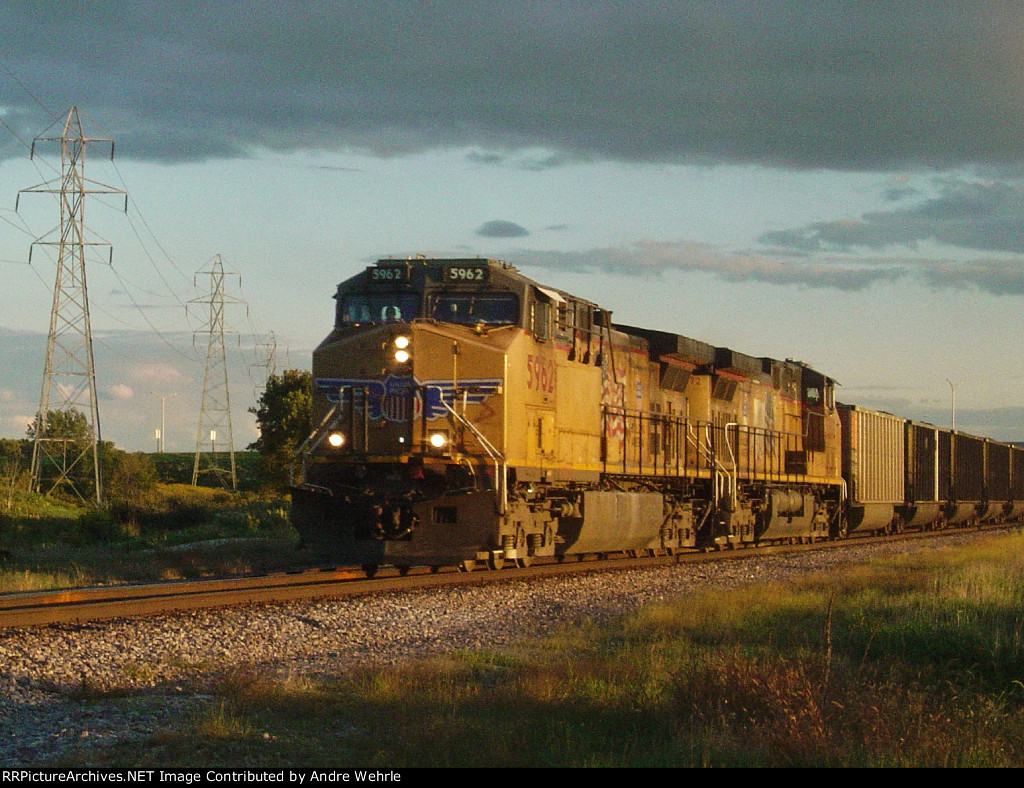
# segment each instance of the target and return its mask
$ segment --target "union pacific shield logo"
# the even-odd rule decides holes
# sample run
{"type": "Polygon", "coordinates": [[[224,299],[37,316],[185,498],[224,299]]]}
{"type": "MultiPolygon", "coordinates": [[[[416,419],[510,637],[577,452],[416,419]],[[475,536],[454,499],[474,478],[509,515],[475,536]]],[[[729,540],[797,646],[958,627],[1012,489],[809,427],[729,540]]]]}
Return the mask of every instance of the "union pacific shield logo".
{"type": "Polygon", "coordinates": [[[403,423],[422,416],[425,406],[427,419],[437,419],[446,413],[445,403],[451,408],[458,400],[474,405],[482,403],[501,389],[501,379],[460,379],[457,384],[452,380],[419,381],[412,377],[389,376],[384,380],[324,378],[315,379],[316,388],[333,404],[337,404],[342,398],[353,403],[355,410],[360,413],[366,407],[369,419],[403,423]]]}

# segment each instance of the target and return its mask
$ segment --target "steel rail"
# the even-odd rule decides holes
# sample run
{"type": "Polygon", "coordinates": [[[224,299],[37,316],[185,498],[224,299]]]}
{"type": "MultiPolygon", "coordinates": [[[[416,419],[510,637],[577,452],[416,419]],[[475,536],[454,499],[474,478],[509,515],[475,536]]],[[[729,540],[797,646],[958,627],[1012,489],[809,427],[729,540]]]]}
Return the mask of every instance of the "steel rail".
{"type": "Polygon", "coordinates": [[[950,536],[975,530],[997,530],[1020,525],[997,525],[978,528],[903,533],[897,536],[865,537],[790,545],[776,545],[639,557],[611,554],[606,561],[593,556],[494,571],[460,572],[454,566],[435,574],[426,567],[415,568],[403,577],[397,570],[384,569],[373,579],[367,579],[359,568],[320,569],[284,574],[61,590],[0,595],[0,630],[57,624],[75,624],[104,619],[145,617],[178,612],[256,604],[265,604],[459,585],[474,585],[588,572],[608,572],[689,563],[740,559],[912,539],[950,536]]]}

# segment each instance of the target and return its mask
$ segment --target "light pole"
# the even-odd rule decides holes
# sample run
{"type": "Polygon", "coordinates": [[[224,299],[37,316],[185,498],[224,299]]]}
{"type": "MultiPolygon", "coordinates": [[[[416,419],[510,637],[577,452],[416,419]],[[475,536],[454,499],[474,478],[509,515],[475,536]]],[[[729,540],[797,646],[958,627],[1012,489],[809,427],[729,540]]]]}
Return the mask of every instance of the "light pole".
{"type": "Polygon", "coordinates": [[[161,400],[161,424],[159,433],[157,437],[157,453],[164,453],[165,449],[165,404],[166,400],[176,396],[176,392],[167,396],[163,396],[152,391],[150,393],[161,400]]]}
{"type": "Polygon", "coordinates": [[[958,381],[955,383],[947,378],[946,381],[949,384],[951,392],[951,430],[955,432],[955,393],[956,387],[963,381],[958,381]]]}

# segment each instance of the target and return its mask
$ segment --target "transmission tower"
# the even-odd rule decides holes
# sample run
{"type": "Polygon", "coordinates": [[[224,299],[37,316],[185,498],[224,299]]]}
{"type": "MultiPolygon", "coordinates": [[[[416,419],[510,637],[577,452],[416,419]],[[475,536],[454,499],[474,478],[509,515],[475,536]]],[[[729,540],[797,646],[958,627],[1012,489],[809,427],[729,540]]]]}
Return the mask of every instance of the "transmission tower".
{"type": "MultiPolygon", "coordinates": [[[[255,349],[258,359],[262,349],[264,360],[251,365],[252,368],[259,368],[264,370],[262,383],[265,389],[267,384],[272,376],[276,375],[277,344],[274,332],[270,332],[267,343],[257,343],[255,349]]],[[[259,400],[260,393],[257,389],[254,393],[259,400]]],[[[254,382],[254,389],[256,385],[254,382]]]]}
{"type": "Polygon", "coordinates": [[[229,481],[231,489],[237,489],[237,479],[230,408],[225,342],[225,308],[227,303],[240,304],[245,301],[225,295],[225,276],[221,259],[217,254],[208,268],[197,272],[196,279],[201,275],[210,277],[210,296],[193,300],[189,303],[209,304],[209,318],[206,328],[194,333],[208,334],[208,345],[204,376],[202,405],[198,425],[192,485],[197,486],[200,474],[203,449],[208,448],[206,470],[225,482],[229,481]],[[229,458],[229,469],[221,467],[218,461],[218,445],[222,455],[226,453],[229,458]]]}
{"type": "Polygon", "coordinates": [[[263,350],[264,360],[253,365],[253,366],[264,369],[265,373],[264,375],[265,381],[276,374],[277,352],[277,347],[276,336],[272,330],[266,343],[256,343],[257,354],[261,349],[263,350]]]}
{"type": "Polygon", "coordinates": [[[113,160],[113,141],[105,138],[91,138],[84,135],[77,108],[73,106],[66,117],[60,137],[38,137],[32,142],[31,155],[34,159],[36,142],[59,142],[62,162],[60,179],[21,190],[26,193],[49,193],[59,195],[60,224],[58,229],[36,240],[32,245],[57,246],[56,274],[40,401],[34,425],[31,483],[34,490],[48,492],[60,486],[67,486],[84,501],[88,496],[89,464],[91,461],[95,503],[101,505],[103,498],[102,470],[99,454],[101,435],[86,276],[86,247],[109,246],[105,241],[87,241],[84,220],[85,194],[125,194],[122,190],[84,178],[86,147],[95,143],[108,143],[113,160]]]}

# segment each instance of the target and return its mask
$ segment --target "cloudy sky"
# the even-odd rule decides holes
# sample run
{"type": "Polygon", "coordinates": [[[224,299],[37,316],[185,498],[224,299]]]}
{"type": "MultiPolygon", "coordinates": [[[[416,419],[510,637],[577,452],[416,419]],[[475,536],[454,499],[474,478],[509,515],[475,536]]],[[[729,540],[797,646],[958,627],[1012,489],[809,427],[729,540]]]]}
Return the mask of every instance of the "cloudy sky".
{"type": "Polygon", "coordinates": [[[1024,440],[1024,265],[1024,5],[999,2],[568,2],[291,2],[21,2],[0,2],[0,266],[5,279],[0,304],[0,437],[20,437],[39,402],[54,275],[54,248],[41,243],[60,221],[55,195],[30,191],[60,174],[55,142],[70,107],[78,107],[88,136],[115,140],[115,159],[99,141],[88,146],[86,176],[129,197],[90,194],[85,212],[89,232],[113,248],[91,247],[88,274],[103,435],[123,448],[150,450],[166,396],[168,450],[194,450],[202,390],[209,277],[195,276],[219,256],[228,272],[228,352],[236,449],[255,438],[250,408],[276,341],[276,368],[308,368],[311,348],[330,330],[334,286],[380,256],[417,254],[495,257],[511,261],[530,276],[603,304],[622,322],[662,328],[749,353],[802,360],[840,380],[840,399],[948,426],[954,391],[957,428],[1008,440],[1024,440]]]}

